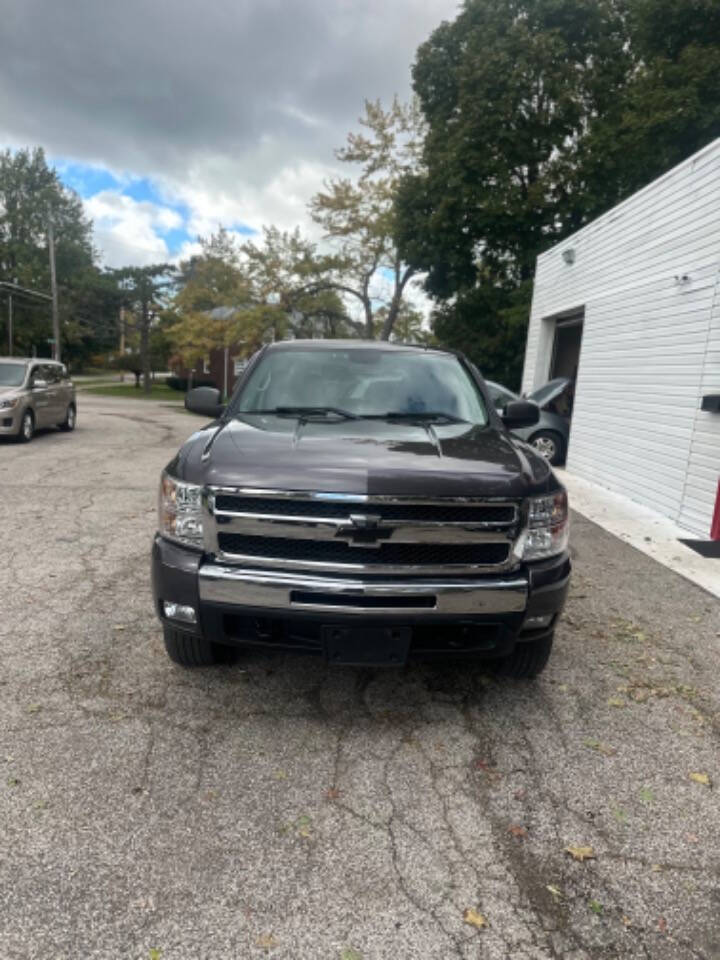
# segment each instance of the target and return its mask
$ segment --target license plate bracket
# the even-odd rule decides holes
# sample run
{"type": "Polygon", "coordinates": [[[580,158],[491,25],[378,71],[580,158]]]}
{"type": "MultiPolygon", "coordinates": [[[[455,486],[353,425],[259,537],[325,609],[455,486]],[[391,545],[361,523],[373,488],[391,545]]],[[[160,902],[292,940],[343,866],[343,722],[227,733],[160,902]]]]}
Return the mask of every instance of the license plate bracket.
{"type": "Polygon", "coordinates": [[[321,634],[325,655],[330,663],[340,665],[365,666],[401,666],[407,662],[412,636],[412,627],[379,626],[375,627],[335,625],[322,625],[321,634]]]}

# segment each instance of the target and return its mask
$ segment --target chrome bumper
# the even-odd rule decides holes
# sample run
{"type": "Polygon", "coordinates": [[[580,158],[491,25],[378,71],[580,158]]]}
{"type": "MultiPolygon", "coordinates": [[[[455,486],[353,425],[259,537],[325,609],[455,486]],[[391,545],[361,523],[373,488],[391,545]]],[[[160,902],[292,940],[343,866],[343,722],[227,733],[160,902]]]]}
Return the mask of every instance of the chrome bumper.
{"type": "Polygon", "coordinates": [[[527,606],[528,580],[521,576],[486,579],[458,579],[428,578],[421,580],[376,581],[283,573],[263,570],[251,570],[213,564],[203,564],[199,570],[199,597],[201,601],[232,606],[300,612],[304,611],[341,614],[396,616],[438,615],[467,616],[521,613],[527,606]]]}

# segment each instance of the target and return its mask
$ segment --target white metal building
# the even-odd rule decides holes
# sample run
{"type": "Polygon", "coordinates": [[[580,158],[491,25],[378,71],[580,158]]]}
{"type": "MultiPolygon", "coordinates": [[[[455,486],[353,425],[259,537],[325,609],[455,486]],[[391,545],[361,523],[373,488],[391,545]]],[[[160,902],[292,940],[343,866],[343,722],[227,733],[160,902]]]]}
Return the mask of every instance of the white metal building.
{"type": "Polygon", "coordinates": [[[713,406],[720,391],[720,138],[538,258],[522,388],[527,392],[555,376],[576,376],[575,399],[567,463],[567,471],[617,491],[660,512],[699,537],[709,538],[720,473],[720,413],[700,408],[713,406]]]}

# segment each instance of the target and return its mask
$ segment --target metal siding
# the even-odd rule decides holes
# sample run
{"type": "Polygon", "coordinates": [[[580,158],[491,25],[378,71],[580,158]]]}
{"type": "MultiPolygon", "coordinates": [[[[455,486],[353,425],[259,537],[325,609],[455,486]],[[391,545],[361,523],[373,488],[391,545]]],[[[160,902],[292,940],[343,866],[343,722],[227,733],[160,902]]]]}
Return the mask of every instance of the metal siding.
{"type": "Polygon", "coordinates": [[[568,464],[569,471],[626,495],[661,512],[700,536],[708,536],[720,466],[720,415],[700,412],[700,398],[706,393],[720,392],[720,139],[539,258],[528,333],[522,389],[528,392],[548,379],[554,317],[571,309],[586,308],[568,464]],[[561,256],[566,248],[575,248],[575,263],[567,266],[561,256]],[[689,274],[690,283],[678,283],[676,277],[689,274]]]}

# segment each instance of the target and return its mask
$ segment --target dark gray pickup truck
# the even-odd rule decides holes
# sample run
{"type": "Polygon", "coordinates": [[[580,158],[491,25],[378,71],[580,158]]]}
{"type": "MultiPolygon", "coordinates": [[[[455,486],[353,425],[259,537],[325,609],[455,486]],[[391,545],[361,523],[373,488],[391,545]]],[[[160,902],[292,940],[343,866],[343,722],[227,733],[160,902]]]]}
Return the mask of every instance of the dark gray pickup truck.
{"type": "Polygon", "coordinates": [[[226,407],[212,388],[196,388],[186,396],[187,408],[214,419],[189,439],[161,475],[158,530],[152,552],[154,598],[170,659],[187,667],[224,661],[233,648],[248,646],[317,654],[336,664],[401,665],[414,658],[485,658],[504,676],[533,677],[545,667],[569,583],[567,496],[546,460],[507,431],[537,421],[537,407],[525,401],[510,402],[500,416],[478,371],[459,354],[407,345],[353,341],[292,341],[267,345],[249,364],[226,407]]]}

